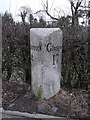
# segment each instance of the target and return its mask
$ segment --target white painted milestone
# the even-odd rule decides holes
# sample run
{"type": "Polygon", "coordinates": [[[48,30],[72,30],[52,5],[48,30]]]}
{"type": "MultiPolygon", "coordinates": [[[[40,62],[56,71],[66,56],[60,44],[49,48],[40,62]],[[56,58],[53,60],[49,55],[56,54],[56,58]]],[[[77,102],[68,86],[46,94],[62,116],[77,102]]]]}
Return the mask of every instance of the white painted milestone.
{"type": "Polygon", "coordinates": [[[61,65],[62,47],[62,36],[63,38],[62,32],[60,28],[32,28],[30,31],[30,38],[31,56],[31,67],[32,85],[32,89],[35,95],[39,98],[43,98],[48,99],[56,94],[57,94],[60,89],[61,70],[61,65]]]}

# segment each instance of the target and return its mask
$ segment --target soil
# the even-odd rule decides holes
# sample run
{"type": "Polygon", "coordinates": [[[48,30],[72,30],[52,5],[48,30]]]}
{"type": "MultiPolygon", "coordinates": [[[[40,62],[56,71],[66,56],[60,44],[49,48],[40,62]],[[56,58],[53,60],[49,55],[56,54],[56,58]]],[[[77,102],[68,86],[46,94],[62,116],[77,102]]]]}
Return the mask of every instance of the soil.
{"type": "Polygon", "coordinates": [[[89,100],[90,96],[89,91],[83,90],[75,90],[77,89],[70,90],[66,90],[62,89],[53,97],[47,100],[44,99],[44,100],[39,99],[30,91],[29,86],[25,83],[9,82],[3,81],[2,88],[2,96],[3,100],[2,101],[2,105],[5,110],[12,110],[24,112],[33,113],[42,113],[47,114],[54,115],[62,117],[77,118],[87,118],[87,120],[90,116],[89,110],[90,108],[90,104],[89,100]],[[48,106],[47,112],[43,111],[44,110],[40,111],[38,108],[38,105],[48,106]],[[57,110],[56,112],[51,109],[54,107],[54,109],[57,108],[57,110]]]}

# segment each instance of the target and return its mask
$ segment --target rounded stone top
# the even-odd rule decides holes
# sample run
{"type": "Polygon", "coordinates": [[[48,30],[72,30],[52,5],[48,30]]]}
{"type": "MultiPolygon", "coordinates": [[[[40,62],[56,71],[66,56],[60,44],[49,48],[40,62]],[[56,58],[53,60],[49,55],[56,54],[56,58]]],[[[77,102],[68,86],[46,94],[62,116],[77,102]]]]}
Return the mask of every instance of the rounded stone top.
{"type": "Polygon", "coordinates": [[[41,36],[44,37],[49,35],[55,32],[59,31],[61,35],[62,33],[62,32],[60,28],[31,28],[30,32],[34,32],[32,33],[39,35],[37,36],[41,36]]]}

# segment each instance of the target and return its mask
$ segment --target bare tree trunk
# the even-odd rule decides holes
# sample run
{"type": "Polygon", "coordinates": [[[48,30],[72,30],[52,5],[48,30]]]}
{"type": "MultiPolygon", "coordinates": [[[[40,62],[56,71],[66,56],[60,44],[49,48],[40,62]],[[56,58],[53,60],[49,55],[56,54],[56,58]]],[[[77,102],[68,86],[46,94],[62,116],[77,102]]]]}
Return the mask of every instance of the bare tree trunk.
{"type": "Polygon", "coordinates": [[[29,84],[30,85],[30,89],[32,89],[31,86],[31,64],[30,51],[30,41],[29,37],[27,33],[27,28],[25,20],[27,14],[28,13],[24,11],[22,12],[21,13],[21,17],[23,24],[23,31],[25,44],[25,48],[24,53],[26,54],[23,54],[23,59],[25,67],[24,66],[25,76],[25,82],[29,84]]]}
{"type": "MultiPolygon", "coordinates": [[[[87,40],[88,44],[88,68],[89,80],[90,82],[90,17],[89,15],[88,26],[89,24],[88,29],[88,42],[87,40]]],[[[90,10],[89,11],[90,13],[90,10]]]]}
{"type": "Polygon", "coordinates": [[[11,50],[10,43],[11,39],[11,35],[7,35],[8,44],[7,44],[9,48],[8,51],[7,56],[7,60],[6,64],[8,65],[6,65],[7,73],[6,80],[9,81],[12,74],[12,66],[11,53],[12,55],[11,50]]]}
{"type": "Polygon", "coordinates": [[[8,66],[7,69],[7,73],[6,80],[9,81],[11,77],[12,73],[12,66],[8,66]]]}
{"type": "Polygon", "coordinates": [[[30,41],[28,35],[25,35],[24,38],[26,42],[27,50],[26,48],[25,54],[27,58],[25,60],[26,67],[25,68],[25,80],[30,86],[31,89],[31,59],[30,55],[31,57],[30,52],[30,41]]]}
{"type": "Polygon", "coordinates": [[[72,17],[72,26],[76,26],[77,28],[78,24],[78,10],[82,2],[82,0],[80,1],[81,2],[77,1],[76,6],[74,2],[70,0],[71,7],[72,17]]]}

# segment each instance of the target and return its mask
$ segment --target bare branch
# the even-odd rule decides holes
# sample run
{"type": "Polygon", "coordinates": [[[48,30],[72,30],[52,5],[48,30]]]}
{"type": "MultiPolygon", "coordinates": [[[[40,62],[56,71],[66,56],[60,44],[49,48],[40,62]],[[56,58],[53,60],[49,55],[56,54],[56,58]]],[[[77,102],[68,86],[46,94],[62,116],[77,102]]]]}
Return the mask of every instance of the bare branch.
{"type": "Polygon", "coordinates": [[[46,11],[47,15],[50,17],[55,20],[60,20],[58,18],[54,17],[50,14],[49,15],[48,11],[46,11]]]}
{"type": "Polygon", "coordinates": [[[41,12],[46,12],[46,10],[40,10],[36,12],[33,14],[37,14],[41,12]]]}
{"type": "Polygon", "coordinates": [[[54,0],[53,1],[51,7],[49,11],[50,12],[53,6],[54,2],[54,0]]]}
{"type": "Polygon", "coordinates": [[[54,17],[50,14],[49,13],[47,10],[40,10],[35,13],[33,14],[37,14],[41,12],[46,12],[46,14],[50,17],[52,18],[50,19],[59,20],[59,19],[54,17]]]}
{"type": "Polygon", "coordinates": [[[72,7],[75,9],[77,8],[75,7],[73,2],[70,2],[72,7]]]}
{"type": "Polygon", "coordinates": [[[81,2],[77,2],[76,4],[75,11],[75,15],[77,13],[78,9],[80,6],[82,2],[81,0],[81,2]]]}

